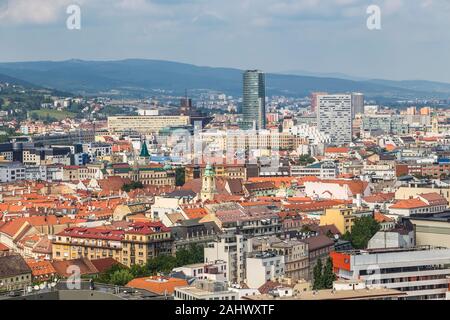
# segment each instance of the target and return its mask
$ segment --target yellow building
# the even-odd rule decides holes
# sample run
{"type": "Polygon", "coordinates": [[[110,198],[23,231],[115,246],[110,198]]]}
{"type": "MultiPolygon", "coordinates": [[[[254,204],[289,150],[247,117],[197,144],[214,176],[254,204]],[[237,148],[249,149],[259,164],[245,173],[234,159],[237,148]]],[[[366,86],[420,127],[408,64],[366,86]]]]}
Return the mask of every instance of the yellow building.
{"type": "Polygon", "coordinates": [[[172,247],[173,241],[171,235],[170,229],[166,227],[160,222],[151,222],[149,223],[135,223],[130,228],[125,231],[125,236],[122,242],[122,263],[130,267],[133,265],[144,265],[147,261],[160,255],[172,255],[172,247]]]}
{"type": "Polygon", "coordinates": [[[341,234],[344,234],[351,231],[351,229],[354,223],[355,217],[353,213],[352,209],[345,206],[337,206],[339,207],[330,208],[325,210],[325,214],[321,216],[320,221],[320,226],[330,225],[334,225],[338,229],[341,234]]]}
{"type": "Polygon", "coordinates": [[[118,261],[122,262],[122,242],[124,235],[124,231],[118,230],[112,230],[92,228],[85,228],[75,227],[73,228],[68,228],[57,234],[53,242],[52,251],[53,255],[53,259],[58,261],[65,260],[69,260],[81,258],[95,259],[108,258],[113,258],[118,261]]]}
{"type": "Polygon", "coordinates": [[[165,227],[161,222],[143,222],[141,223],[133,223],[123,230],[113,230],[97,228],[67,228],[62,232],[58,233],[53,241],[52,251],[54,260],[58,261],[82,258],[93,259],[112,258],[127,266],[137,265],[144,265],[147,261],[160,255],[171,255],[173,242],[170,229],[165,227]]]}

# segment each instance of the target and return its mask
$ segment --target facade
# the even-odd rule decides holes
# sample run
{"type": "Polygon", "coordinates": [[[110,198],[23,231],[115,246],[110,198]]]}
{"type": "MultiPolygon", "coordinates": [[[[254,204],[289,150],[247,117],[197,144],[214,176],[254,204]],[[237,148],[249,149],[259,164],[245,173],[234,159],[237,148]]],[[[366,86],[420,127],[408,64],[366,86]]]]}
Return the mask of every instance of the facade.
{"type": "Polygon", "coordinates": [[[130,267],[134,265],[145,265],[147,261],[160,255],[172,255],[172,247],[173,241],[171,237],[170,229],[166,227],[161,223],[157,222],[150,222],[148,223],[135,223],[125,230],[124,234],[124,238],[122,241],[122,263],[125,265],[130,267]]]}
{"type": "Polygon", "coordinates": [[[18,290],[23,290],[32,285],[32,271],[23,258],[19,255],[8,255],[4,256],[0,256],[0,293],[9,291],[18,290]]]}
{"type": "Polygon", "coordinates": [[[384,249],[362,252],[358,251],[350,252],[335,252],[331,254],[335,273],[340,278],[351,280],[364,280],[367,286],[391,289],[395,289],[406,293],[405,297],[399,298],[406,300],[429,300],[433,299],[440,300],[444,299],[448,288],[448,280],[447,278],[450,274],[450,249],[440,249],[414,248],[410,249],[389,250],[384,249]]]}
{"type": "Polygon", "coordinates": [[[171,255],[173,241],[171,237],[170,230],[158,222],[151,223],[134,223],[125,229],[117,230],[113,230],[97,228],[84,228],[78,227],[68,228],[56,235],[52,245],[53,255],[53,259],[57,261],[62,261],[83,258],[92,259],[112,258],[127,266],[138,265],[143,265],[150,259],[162,254],[171,255]]]}
{"type": "Polygon", "coordinates": [[[364,115],[362,123],[362,130],[364,134],[370,136],[375,135],[387,134],[400,135],[404,135],[409,133],[409,126],[402,116],[394,115],[375,114],[377,115],[364,115]]]}
{"type": "Polygon", "coordinates": [[[246,276],[245,259],[245,254],[248,250],[247,245],[247,240],[241,235],[222,235],[215,241],[210,243],[205,247],[204,252],[205,263],[210,263],[219,260],[226,262],[226,277],[230,283],[237,284],[244,282],[246,276]]]}
{"type": "Polygon", "coordinates": [[[13,163],[0,163],[0,183],[8,183],[13,182],[20,181],[25,179],[25,168],[21,163],[15,162],[11,162],[13,163]]]}
{"type": "Polygon", "coordinates": [[[301,280],[309,279],[309,269],[308,246],[306,243],[295,239],[285,238],[279,238],[275,236],[269,237],[250,238],[252,249],[255,252],[265,252],[270,251],[284,257],[284,277],[290,279],[294,282],[301,280]]]}
{"type": "Polygon", "coordinates": [[[279,255],[275,252],[271,251],[261,252],[253,253],[249,254],[246,258],[246,284],[251,288],[258,288],[265,284],[267,281],[274,280],[283,276],[285,272],[284,256],[279,255]]]}
{"type": "Polygon", "coordinates": [[[340,233],[343,234],[350,232],[353,225],[356,217],[353,213],[352,209],[345,206],[340,207],[332,208],[325,209],[325,213],[320,218],[320,226],[332,225],[336,226],[340,233]]]}
{"type": "Polygon", "coordinates": [[[335,179],[338,175],[338,168],[334,162],[329,161],[325,162],[316,163],[308,166],[291,166],[291,175],[298,177],[309,177],[313,176],[317,177],[321,179],[335,179]]]}
{"type": "Polygon", "coordinates": [[[243,107],[242,105],[243,120],[242,129],[251,129],[255,125],[257,130],[265,129],[266,125],[266,106],[265,79],[265,75],[263,72],[256,70],[247,70],[243,76],[243,107]]]}
{"type": "Polygon", "coordinates": [[[108,129],[111,134],[123,133],[132,132],[130,131],[137,132],[143,134],[158,133],[162,129],[170,127],[186,126],[190,124],[190,116],[116,116],[114,117],[108,117],[108,129]]]}
{"type": "Polygon", "coordinates": [[[197,281],[194,286],[184,287],[179,287],[175,288],[174,297],[175,300],[238,300],[238,293],[229,289],[227,284],[223,282],[207,281],[197,281]]]}
{"type": "Polygon", "coordinates": [[[353,120],[357,114],[364,114],[364,94],[362,93],[352,93],[351,97],[352,101],[352,114],[353,120]]]}
{"type": "Polygon", "coordinates": [[[196,278],[198,280],[208,280],[220,282],[227,282],[226,274],[227,275],[226,269],[227,265],[225,261],[217,260],[219,261],[214,261],[207,264],[203,263],[194,264],[181,267],[173,269],[174,272],[182,272],[185,276],[190,277],[196,278]]]}
{"type": "Polygon", "coordinates": [[[450,222],[448,214],[440,217],[430,217],[416,216],[408,218],[414,226],[416,241],[417,246],[424,246],[443,247],[450,248],[450,222]]]}
{"type": "Polygon", "coordinates": [[[318,105],[317,120],[319,131],[324,133],[330,136],[332,144],[339,145],[344,145],[352,142],[352,99],[351,95],[318,95],[318,105]]]}
{"type": "Polygon", "coordinates": [[[64,261],[82,258],[97,259],[110,257],[118,261],[122,261],[122,242],[124,235],[124,231],[120,230],[107,230],[98,228],[88,228],[75,227],[71,228],[68,228],[56,235],[53,241],[52,252],[53,260],[60,261],[64,261]]]}
{"type": "Polygon", "coordinates": [[[429,193],[425,194],[420,194],[417,198],[413,198],[404,200],[399,200],[388,208],[390,214],[398,216],[424,215],[435,214],[444,212],[447,208],[449,202],[443,196],[437,193],[429,193]]]}

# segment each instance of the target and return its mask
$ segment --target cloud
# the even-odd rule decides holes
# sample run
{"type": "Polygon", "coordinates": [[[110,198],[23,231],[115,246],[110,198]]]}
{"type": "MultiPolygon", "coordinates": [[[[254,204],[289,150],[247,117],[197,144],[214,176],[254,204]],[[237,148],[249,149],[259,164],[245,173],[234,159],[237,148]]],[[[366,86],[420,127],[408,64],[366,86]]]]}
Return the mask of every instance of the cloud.
{"type": "Polygon", "coordinates": [[[35,24],[40,25],[53,23],[66,17],[66,8],[70,5],[76,3],[80,4],[84,3],[84,0],[72,1],[74,0],[2,0],[0,3],[0,23],[5,24],[35,24]]]}

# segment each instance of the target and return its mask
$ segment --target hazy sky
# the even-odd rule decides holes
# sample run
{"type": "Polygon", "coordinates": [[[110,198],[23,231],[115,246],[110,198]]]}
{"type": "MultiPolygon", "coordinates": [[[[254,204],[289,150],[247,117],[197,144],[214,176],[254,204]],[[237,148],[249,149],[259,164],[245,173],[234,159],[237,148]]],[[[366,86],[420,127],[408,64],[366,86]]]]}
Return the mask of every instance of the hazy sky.
{"type": "Polygon", "coordinates": [[[0,61],[86,59],[105,60],[129,58],[141,58],[171,60],[201,65],[246,68],[257,68],[268,71],[304,70],[318,72],[339,72],[357,76],[392,79],[424,79],[450,82],[450,0],[77,0],[0,0],[0,61]],[[382,30],[368,31],[366,8],[372,4],[380,5],[382,15],[382,30]],[[81,8],[81,30],[70,30],[66,29],[67,7],[71,4],[78,4],[81,8]]]}

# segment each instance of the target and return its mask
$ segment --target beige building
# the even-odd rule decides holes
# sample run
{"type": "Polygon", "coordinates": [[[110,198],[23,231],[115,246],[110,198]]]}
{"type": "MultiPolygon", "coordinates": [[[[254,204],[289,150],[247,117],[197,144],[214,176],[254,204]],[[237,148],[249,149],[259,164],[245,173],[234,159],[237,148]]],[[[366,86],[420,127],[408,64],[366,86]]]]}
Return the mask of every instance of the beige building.
{"type": "Polygon", "coordinates": [[[395,193],[395,199],[398,200],[405,200],[418,197],[422,194],[437,193],[444,197],[448,202],[449,204],[450,202],[450,187],[444,188],[426,188],[404,187],[400,187],[395,193]]]}
{"type": "Polygon", "coordinates": [[[135,131],[144,134],[154,133],[158,132],[163,128],[179,126],[185,126],[190,124],[190,116],[115,116],[113,117],[108,117],[108,129],[111,134],[118,133],[123,133],[131,131],[135,131]]]}
{"type": "Polygon", "coordinates": [[[443,247],[450,248],[450,224],[447,219],[443,219],[423,218],[416,217],[408,219],[413,223],[415,231],[416,243],[417,246],[424,246],[443,247]]]}

